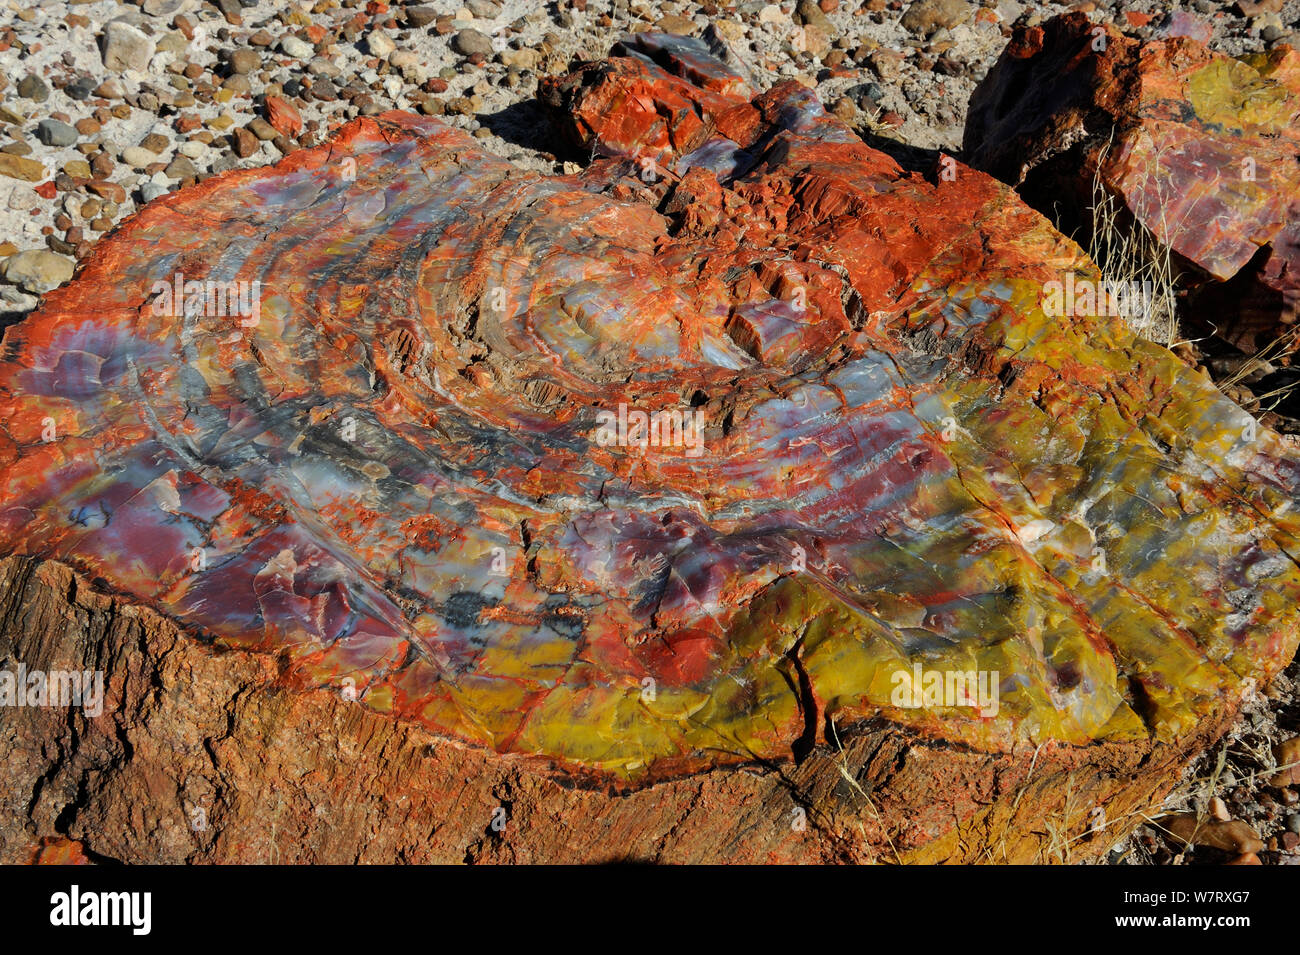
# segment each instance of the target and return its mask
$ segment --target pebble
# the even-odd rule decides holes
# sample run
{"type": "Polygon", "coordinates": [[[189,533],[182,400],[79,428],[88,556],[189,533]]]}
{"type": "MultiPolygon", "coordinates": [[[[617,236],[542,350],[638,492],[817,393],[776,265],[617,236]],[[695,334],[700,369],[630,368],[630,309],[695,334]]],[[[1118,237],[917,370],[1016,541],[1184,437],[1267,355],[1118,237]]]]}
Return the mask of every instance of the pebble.
{"type": "Polygon", "coordinates": [[[477,112],[475,104],[471,98],[461,96],[452,98],[445,103],[445,107],[448,112],[457,115],[472,115],[477,112]]]}
{"type": "Polygon", "coordinates": [[[75,267],[72,261],[63,256],[47,250],[30,250],[17,253],[5,260],[2,269],[5,280],[35,294],[45,294],[72,278],[75,267]]]}
{"type": "Polygon", "coordinates": [[[1277,745],[1274,749],[1274,754],[1277,766],[1287,768],[1280,768],[1272,774],[1269,781],[1272,786],[1279,788],[1291,785],[1300,784],[1300,764],[1300,746],[1300,737],[1293,737],[1277,745]]]}
{"type": "Polygon", "coordinates": [[[38,123],[36,130],[36,137],[42,143],[48,146],[60,147],[69,146],[76,142],[79,137],[76,129],[66,123],[53,119],[44,119],[38,123]]]}
{"type": "Polygon", "coordinates": [[[951,28],[969,19],[974,14],[974,7],[966,0],[917,0],[906,9],[899,23],[912,34],[928,37],[942,28],[951,28]]]}
{"type": "Polygon", "coordinates": [[[45,178],[46,172],[44,165],[39,161],[5,152],[0,152],[0,175],[30,182],[39,182],[45,178]]]}
{"type": "Polygon", "coordinates": [[[502,4],[496,0],[466,0],[465,5],[475,19],[494,19],[502,13],[502,4]]]}
{"type": "Polygon", "coordinates": [[[320,76],[337,77],[341,75],[341,70],[334,64],[323,58],[318,57],[313,59],[308,63],[307,72],[313,76],[320,76]]]}
{"type": "Polygon", "coordinates": [[[15,211],[24,212],[29,211],[37,206],[40,198],[35,190],[21,189],[14,189],[9,196],[8,208],[15,211]]]}
{"type": "Polygon", "coordinates": [[[216,5],[223,15],[228,23],[233,26],[242,26],[241,5],[237,0],[216,0],[216,5]]]}
{"type": "Polygon", "coordinates": [[[246,96],[251,94],[252,88],[248,76],[244,74],[233,73],[228,77],[224,79],[222,83],[223,90],[232,96],[237,95],[246,96]]]}
{"type": "Polygon", "coordinates": [[[334,102],[338,100],[339,94],[333,83],[327,78],[322,77],[317,79],[313,84],[310,91],[311,98],[323,102],[334,102]]]}
{"type": "Polygon", "coordinates": [[[878,84],[874,82],[868,82],[852,88],[849,92],[852,95],[856,95],[862,108],[872,108],[884,98],[885,90],[878,84]]]}
{"type": "Polygon", "coordinates": [[[427,26],[438,18],[438,13],[431,7],[423,5],[415,5],[405,7],[406,22],[414,27],[421,28],[427,26]]]}
{"type": "Polygon", "coordinates": [[[63,87],[64,92],[72,99],[78,101],[84,101],[89,98],[92,93],[95,83],[93,79],[88,76],[79,77],[63,87]]]}
{"type": "Polygon", "coordinates": [[[34,309],[39,303],[38,297],[24,292],[13,286],[0,286],[0,301],[7,306],[6,311],[28,312],[34,309]]]}
{"type": "Polygon", "coordinates": [[[160,154],[168,148],[170,144],[169,138],[161,133],[151,132],[143,138],[139,144],[141,147],[155,154],[160,154]]]}
{"type": "Polygon", "coordinates": [[[1213,796],[1210,800],[1209,806],[1211,815],[1217,820],[1227,822],[1231,818],[1225,801],[1220,796],[1213,796]]]}
{"type": "Polygon", "coordinates": [[[509,68],[522,69],[535,69],[541,61],[541,54],[536,50],[528,48],[526,49],[507,49],[501,52],[498,57],[501,63],[509,68]]]}
{"type": "Polygon", "coordinates": [[[656,28],[661,32],[680,35],[693,35],[697,30],[697,26],[694,21],[685,16],[669,15],[659,19],[656,24],[656,28]]]}
{"type": "Polygon", "coordinates": [[[472,28],[467,28],[458,32],[451,45],[455,51],[465,56],[476,54],[490,55],[494,53],[491,38],[482,32],[472,28]]]}
{"type": "Polygon", "coordinates": [[[87,190],[104,199],[120,204],[124,203],[127,197],[125,190],[120,184],[97,179],[87,184],[87,190]]]}
{"type": "Polygon", "coordinates": [[[290,34],[282,37],[279,43],[280,50],[290,57],[301,60],[311,58],[314,54],[314,48],[311,44],[300,38],[290,34]]]}
{"type": "Polygon", "coordinates": [[[385,32],[378,30],[372,30],[367,36],[367,46],[371,54],[382,59],[387,58],[397,48],[394,42],[385,32]]]}
{"type": "Polygon", "coordinates": [[[19,80],[16,89],[19,96],[38,102],[44,102],[50,96],[50,89],[47,83],[39,76],[35,74],[29,74],[19,80]]]}
{"type": "Polygon", "coordinates": [[[413,50],[403,50],[393,51],[388,57],[388,61],[391,67],[398,69],[404,72],[415,69],[421,66],[421,56],[413,50]]]}
{"type": "Polygon", "coordinates": [[[140,146],[131,146],[123,150],[120,155],[122,161],[131,166],[137,168],[143,168],[156,160],[155,154],[140,146]]]}
{"type": "Polygon", "coordinates": [[[829,20],[821,9],[816,0],[799,0],[795,12],[795,21],[806,26],[813,26],[831,33],[834,29],[829,20]]]}
{"type": "Polygon", "coordinates": [[[141,8],[146,15],[171,18],[178,14],[195,10],[200,5],[196,0],[144,0],[141,8]]]}
{"type": "Polygon", "coordinates": [[[1260,852],[1264,847],[1264,843],[1252,827],[1240,820],[1222,821],[1207,817],[1199,818],[1195,813],[1187,812],[1163,817],[1159,823],[1179,844],[1188,845],[1208,846],[1239,854],[1260,852]]]}
{"type": "Polygon", "coordinates": [[[139,29],[122,20],[113,20],[106,25],[103,34],[102,54],[104,66],[110,70],[117,71],[133,70],[142,71],[146,70],[155,52],[155,43],[139,29]]]}
{"type": "Polygon", "coordinates": [[[1228,861],[1225,865],[1262,865],[1262,864],[1255,852],[1246,852],[1238,855],[1228,861]]]}
{"type": "Polygon", "coordinates": [[[297,109],[287,100],[279,96],[272,95],[265,98],[266,119],[275,130],[286,136],[296,136],[303,130],[303,121],[297,109]]]}
{"type": "Polygon", "coordinates": [[[260,117],[256,117],[247,123],[246,128],[261,141],[268,141],[272,139],[277,135],[277,131],[264,119],[260,117]]]}
{"type": "Polygon", "coordinates": [[[241,127],[235,129],[231,135],[231,145],[236,156],[240,158],[248,158],[255,154],[260,148],[260,140],[246,128],[241,127]]]}
{"type": "Polygon", "coordinates": [[[230,52],[226,60],[231,71],[236,74],[247,74],[252,73],[261,68],[261,58],[256,51],[244,47],[230,52]]]}
{"type": "Polygon", "coordinates": [[[164,170],[164,174],[170,179],[183,180],[197,177],[198,171],[191,160],[183,155],[176,155],[164,170]]]}
{"type": "Polygon", "coordinates": [[[808,53],[815,57],[820,58],[826,55],[831,49],[829,37],[825,31],[813,25],[805,25],[796,35],[793,42],[794,48],[799,51],[808,53]]]}

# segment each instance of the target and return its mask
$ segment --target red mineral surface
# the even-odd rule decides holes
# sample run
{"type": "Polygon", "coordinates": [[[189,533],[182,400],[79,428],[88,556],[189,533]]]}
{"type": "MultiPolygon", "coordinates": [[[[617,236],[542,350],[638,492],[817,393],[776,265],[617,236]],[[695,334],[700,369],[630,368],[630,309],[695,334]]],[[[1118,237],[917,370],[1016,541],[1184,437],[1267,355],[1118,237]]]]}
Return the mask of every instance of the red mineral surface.
{"type": "Polygon", "coordinates": [[[265,103],[268,122],[279,132],[287,136],[296,136],[303,129],[303,122],[296,108],[287,100],[279,96],[268,96],[265,103]]]}

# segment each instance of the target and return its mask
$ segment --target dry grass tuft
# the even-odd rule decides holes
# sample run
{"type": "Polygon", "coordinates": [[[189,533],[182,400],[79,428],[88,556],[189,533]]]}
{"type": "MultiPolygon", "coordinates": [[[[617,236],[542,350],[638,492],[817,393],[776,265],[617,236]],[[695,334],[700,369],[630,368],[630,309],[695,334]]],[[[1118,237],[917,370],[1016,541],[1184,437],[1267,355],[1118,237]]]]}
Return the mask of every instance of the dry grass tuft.
{"type": "MultiPolygon", "coordinates": [[[[1087,252],[1100,269],[1104,282],[1117,284],[1150,282],[1152,294],[1145,314],[1125,317],[1134,334],[1170,348],[1179,343],[1179,330],[1177,312],[1177,274],[1171,248],[1125,210],[1119,199],[1103,186],[1100,172],[1110,145],[1102,149],[1092,183],[1091,230],[1087,252]]],[[[1161,229],[1164,235],[1170,235],[1168,224],[1162,221],[1161,229]]]]}

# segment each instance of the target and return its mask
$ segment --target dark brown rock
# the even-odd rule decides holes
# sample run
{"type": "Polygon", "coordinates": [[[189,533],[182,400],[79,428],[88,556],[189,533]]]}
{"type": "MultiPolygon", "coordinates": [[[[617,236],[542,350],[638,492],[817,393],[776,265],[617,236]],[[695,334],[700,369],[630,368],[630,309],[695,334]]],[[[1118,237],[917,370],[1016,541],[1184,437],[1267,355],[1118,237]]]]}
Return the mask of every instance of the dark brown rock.
{"type": "Polygon", "coordinates": [[[231,134],[232,147],[236,155],[240,158],[248,158],[258,151],[260,144],[258,138],[245,128],[237,127],[231,134]]]}

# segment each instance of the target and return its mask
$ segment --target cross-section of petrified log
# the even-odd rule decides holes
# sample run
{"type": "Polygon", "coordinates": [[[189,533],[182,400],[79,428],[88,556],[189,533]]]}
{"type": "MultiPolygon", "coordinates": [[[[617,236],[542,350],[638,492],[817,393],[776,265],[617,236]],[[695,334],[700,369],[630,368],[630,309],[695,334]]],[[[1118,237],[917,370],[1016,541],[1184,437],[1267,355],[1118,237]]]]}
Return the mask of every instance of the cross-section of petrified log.
{"type": "MultiPolygon", "coordinates": [[[[59,616],[145,605],[131,622],[96,618],[97,659],[111,662],[106,714],[132,741],[45,771],[28,814],[103,855],[248,858],[272,843],[248,834],[280,812],[305,839],[299,858],[356,858],[373,816],[331,843],[306,836],[321,802],[382,795],[397,854],[433,819],[450,828],[427,852],[459,859],[488,818],[451,821],[467,777],[478,802],[526,786],[536,815],[510,846],[530,858],[580,857],[869,858],[885,851],[925,858],[1033,857],[1045,813],[1061,811],[1070,826],[1107,800],[1122,809],[1171,785],[1180,762],[1219,731],[1253,681],[1267,680],[1295,652],[1297,460],[1201,377],[1108,319],[1048,319],[1039,304],[1046,282],[1096,277],[1082,253],[998,181],[965,168],[933,185],[865,145],[793,82],[751,99],[740,80],[681,41],[644,36],[623,55],[549,83],[543,94],[597,159],[579,176],[547,178],[512,168],[454,129],[398,113],[360,121],[270,169],[229,173],[152,205],[103,243],[75,281],[6,335],[0,385],[3,550],[48,561],[8,563],[7,645],[47,661],[81,645],[24,631],[23,613],[59,616]],[[81,810],[95,786],[177,801],[189,777],[221,793],[220,825],[201,842],[99,831],[119,809],[81,810]],[[692,797],[703,825],[744,815],[744,832],[673,845],[692,797]],[[114,597],[85,595],[51,561],[65,563],[114,597]],[[930,692],[932,675],[971,675],[960,694],[930,692]],[[791,792],[808,807],[815,835],[790,825],[791,792]],[[274,779],[290,790],[281,800],[239,798],[274,779]],[[429,740],[444,740],[436,768],[412,769],[429,740]],[[77,802],[51,814],[62,784],[75,779],[77,802]],[[546,813],[563,811],[567,834],[544,833],[546,813]]],[[[43,762],[29,728],[10,759],[30,768],[43,762]]]]}
{"type": "Polygon", "coordinates": [[[1295,320],[1300,300],[1300,54],[1285,45],[1240,60],[1213,52],[1189,36],[1144,43],[1076,13],[1057,17],[1040,27],[1020,28],[993,69],[972,96],[964,141],[967,162],[1016,186],[1033,206],[1086,227],[1094,180],[1120,200],[1133,218],[1197,270],[1186,284],[1209,283],[1189,310],[1248,351],[1267,344],[1295,320]]]}

